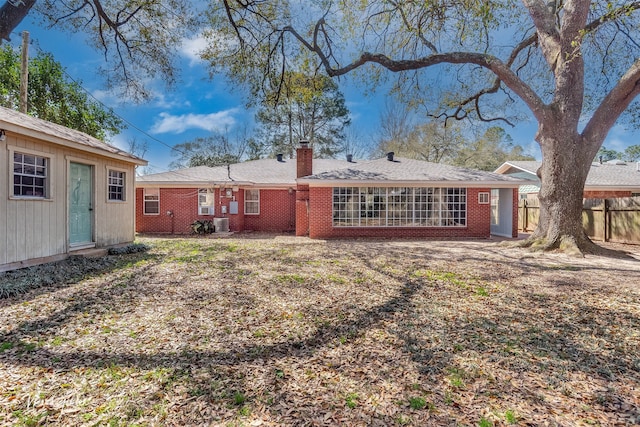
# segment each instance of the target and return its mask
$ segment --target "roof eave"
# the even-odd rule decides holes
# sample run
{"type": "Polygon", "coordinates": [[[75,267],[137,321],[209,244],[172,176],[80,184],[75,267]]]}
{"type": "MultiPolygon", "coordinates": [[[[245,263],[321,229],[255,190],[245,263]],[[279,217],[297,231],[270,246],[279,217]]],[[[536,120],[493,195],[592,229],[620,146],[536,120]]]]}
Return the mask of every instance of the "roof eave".
{"type": "Polygon", "coordinates": [[[79,143],[44,132],[21,126],[15,124],[10,122],[6,122],[2,125],[4,130],[20,135],[24,135],[36,139],[62,146],[106,157],[141,166],[146,166],[149,162],[145,160],[132,155],[129,156],[111,152],[87,145],[79,143]]]}
{"type": "Polygon", "coordinates": [[[517,188],[528,181],[522,180],[506,182],[504,181],[462,181],[444,180],[434,181],[412,180],[350,180],[346,179],[342,180],[325,180],[300,178],[296,181],[300,184],[305,184],[311,187],[359,186],[383,186],[387,187],[410,186],[439,186],[476,188],[484,188],[488,187],[495,188],[517,188]]]}

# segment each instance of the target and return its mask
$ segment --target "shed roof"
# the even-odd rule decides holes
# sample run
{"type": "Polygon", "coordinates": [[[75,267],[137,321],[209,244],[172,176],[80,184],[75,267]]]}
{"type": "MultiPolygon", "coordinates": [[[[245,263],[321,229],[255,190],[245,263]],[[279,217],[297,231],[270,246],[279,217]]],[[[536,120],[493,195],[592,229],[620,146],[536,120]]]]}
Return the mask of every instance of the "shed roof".
{"type": "Polygon", "coordinates": [[[141,165],[146,165],[147,161],[91,136],[85,133],[72,129],[13,110],[4,107],[0,107],[0,129],[17,134],[28,136],[55,144],[90,152],[101,155],[141,165]]]}

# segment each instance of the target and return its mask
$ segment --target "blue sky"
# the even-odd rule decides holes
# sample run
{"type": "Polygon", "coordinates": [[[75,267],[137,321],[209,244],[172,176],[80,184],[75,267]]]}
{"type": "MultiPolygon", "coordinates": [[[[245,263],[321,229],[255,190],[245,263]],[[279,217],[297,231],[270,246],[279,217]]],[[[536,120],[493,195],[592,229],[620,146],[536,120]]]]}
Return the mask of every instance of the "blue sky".
{"type": "MultiPolygon", "coordinates": [[[[251,127],[253,123],[253,112],[246,109],[242,94],[237,88],[227,85],[222,76],[210,80],[206,69],[194,54],[201,48],[199,40],[185,42],[181,55],[183,65],[182,78],[173,91],[166,91],[161,83],[155,84],[155,98],[146,104],[135,104],[123,102],[104,90],[104,82],[96,72],[103,59],[99,53],[87,47],[81,35],[74,36],[51,29],[39,28],[28,16],[12,35],[12,45],[20,45],[20,33],[24,30],[30,31],[31,43],[30,54],[35,55],[38,48],[51,53],[64,66],[71,78],[82,81],[83,87],[104,104],[112,109],[130,125],[122,134],[115,136],[110,142],[126,150],[129,140],[147,141],[149,149],[144,157],[149,161],[149,167],[145,169],[147,173],[161,172],[169,169],[169,163],[175,159],[171,154],[170,146],[209,135],[213,131],[227,132],[231,135],[243,128],[251,127]]],[[[344,94],[352,116],[351,133],[366,141],[373,138],[377,129],[377,122],[384,107],[385,93],[381,92],[373,96],[365,96],[362,89],[350,83],[348,78],[340,81],[340,89],[344,94]]],[[[532,120],[518,124],[515,128],[504,127],[515,143],[521,145],[531,154],[540,159],[539,149],[534,140],[536,123],[532,120]]],[[[607,148],[622,151],[626,146],[640,143],[635,134],[625,130],[623,126],[615,126],[604,144],[607,148]]]]}

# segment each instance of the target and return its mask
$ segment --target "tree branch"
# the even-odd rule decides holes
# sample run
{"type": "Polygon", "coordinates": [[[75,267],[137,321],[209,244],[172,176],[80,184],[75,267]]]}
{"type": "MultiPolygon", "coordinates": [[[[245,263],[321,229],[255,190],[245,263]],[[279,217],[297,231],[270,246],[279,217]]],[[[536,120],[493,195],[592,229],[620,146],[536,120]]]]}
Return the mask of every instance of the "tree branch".
{"type": "Polygon", "coordinates": [[[11,32],[19,25],[29,12],[36,2],[36,0],[8,0],[0,8],[0,45],[3,40],[10,41],[11,32]]]}
{"type": "Polygon", "coordinates": [[[629,105],[640,93],[640,58],[630,68],[620,79],[616,85],[604,98],[594,113],[585,127],[582,133],[583,139],[603,142],[609,130],[629,105]]]}

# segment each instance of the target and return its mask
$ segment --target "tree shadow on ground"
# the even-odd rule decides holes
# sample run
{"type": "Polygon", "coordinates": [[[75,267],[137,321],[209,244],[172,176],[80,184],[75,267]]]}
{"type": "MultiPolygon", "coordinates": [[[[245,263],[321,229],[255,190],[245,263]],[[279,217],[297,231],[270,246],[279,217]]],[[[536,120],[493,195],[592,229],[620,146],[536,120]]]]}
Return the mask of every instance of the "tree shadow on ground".
{"type": "MultiPolygon", "coordinates": [[[[142,350],[115,348],[98,351],[83,348],[60,352],[47,348],[31,348],[32,340],[87,312],[117,312],[123,308],[116,303],[126,290],[129,298],[150,297],[158,290],[152,284],[162,258],[129,272],[118,272],[110,285],[91,292],[80,290],[70,297],[71,304],[43,319],[23,322],[17,328],[0,336],[0,342],[14,343],[14,354],[21,351],[20,357],[10,357],[8,352],[0,353],[0,361],[6,364],[51,369],[60,372],[86,368],[135,368],[161,373],[160,387],[170,388],[177,385],[186,388],[185,403],[203,396],[210,401],[222,400],[232,407],[240,400],[236,395],[250,388],[237,368],[258,369],[265,366],[273,371],[268,384],[277,398],[272,410],[274,417],[282,416],[278,401],[294,400],[287,395],[287,378],[281,363],[295,359],[310,361],[341,337],[360,337],[377,328],[395,336],[402,345],[401,352],[411,358],[417,369],[420,387],[430,391],[433,400],[440,407],[462,405],[462,396],[476,386],[480,387],[476,399],[484,402],[496,397],[506,400],[520,400],[550,414],[556,403],[548,399],[571,391],[562,389],[574,375],[583,375],[609,388],[608,392],[595,392],[585,397],[590,404],[608,412],[640,419],[632,399],[616,386],[622,378],[634,384],[640,384],[640,362],[628,356],[638,353],[637,343],[623,349],[608,327],[614,324],[632,330],[640,328],[639,318],[628,312],[591,306],[579,299],[561,298],[535,293],[522,293],[516,301],[510,293],[478,294],[475,279],[461,275],[416,276],[416,271],[431,268],[446,274],[446,252],[433,248],[390,248],[381,243],[363,250],[357,247],[347,254],[354,265],[342,268],[361,268],[368,272],[389,278],[397,286],[388,298],[363,310],[347,302],[338,308],[346,315],[342,320],[318,324],[313,332],[301,338],[277,337],[272,344],[250,339],[226,348],[221,342],[217,349],[200,350],[184,343],[173,350],[148,353],[142,350]],[[548,386],[538,389],[516,385],[529,374],[547,382],[548,386]]],[[[221,285],[220,292],[202,287],[200,293],[186,293],[183,297],[195,306],[219,296],[229,303],[254,308],[260,303],[243,289],[241,280],[235,285],[221,285]]],[[[239,262],[227,259],[223,271],[229,281],[237,280],[237,273],[243,269],[239,262]]],[[[300,407],[297,414],[304,418],[329,409],[300,407]]],[[[521,274],[535,274],[541,267],[523,262],[521,274]]],[[[549,284],[568,287],[568,292],[580,290],[579,281],[549,284]]],[[[308,306],[307,316],[319,316],[325,307],[308,306]]],[[[276,257],[278,252],[270,249],[254,256],[266,259],[276,257]]],[[[347,371],[353,370],[352,362],[329,362],[347,371]]],[[[510,259],[496,258],[495,263],[510,263],[510,259]]],[[[295,254],[288,254],[290,264],[296,261],[295,254]]],[[[380,414],[378,421],[394,421],[380,414]]],[[[338,262],[346,254],[336,252],[338,262]]],[[[452,422],[444,413],[441,419],[452,422]]],[[[144,405],[153,406],[153,398],[144,405]]],[[[488,270],[483,277],[493,277],[488,270]]]]}

